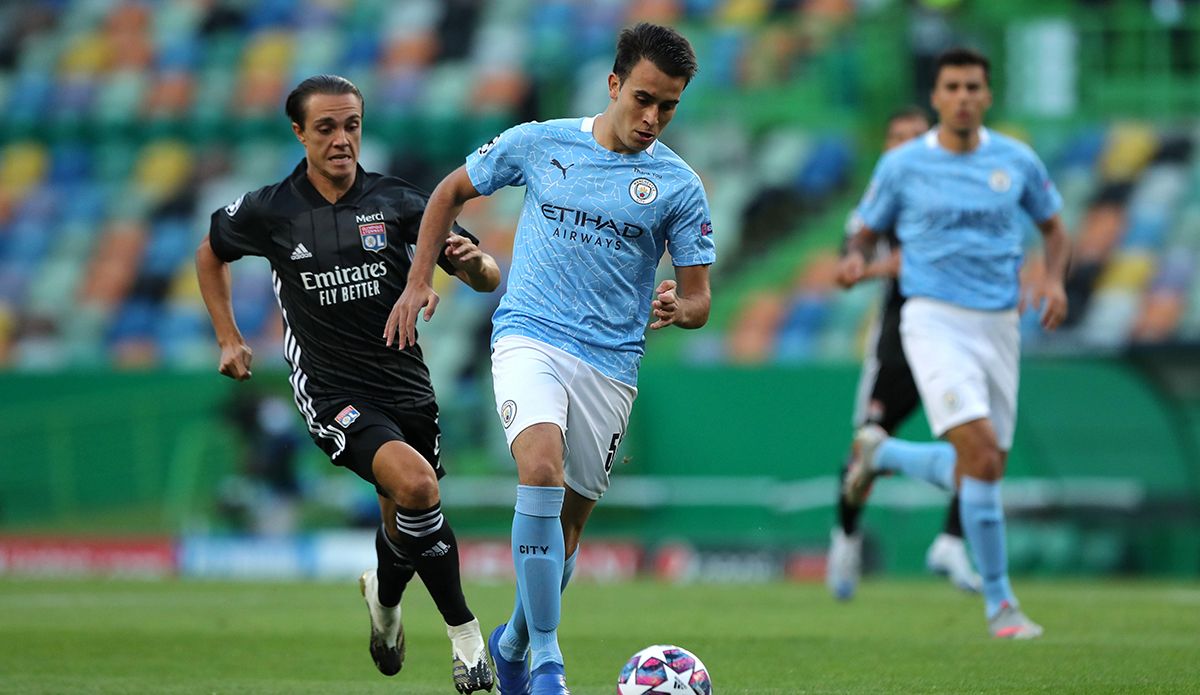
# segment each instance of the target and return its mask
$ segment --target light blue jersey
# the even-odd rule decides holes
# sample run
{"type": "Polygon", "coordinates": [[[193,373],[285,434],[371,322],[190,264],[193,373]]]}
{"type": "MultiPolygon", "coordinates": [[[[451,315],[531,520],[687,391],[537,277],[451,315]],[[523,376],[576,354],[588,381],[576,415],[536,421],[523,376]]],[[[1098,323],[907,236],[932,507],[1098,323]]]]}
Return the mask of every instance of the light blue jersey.
{"type": "Polygon", "coordinates": [[[1063,203],[1043,164],[1027,145],[984,128],[980,130],[980,145],[971,153],[955,154],[939,146],[936,129],[885,154],[878,164],[868,190],[858,208],[858,214],[870,229],[879,233],[893,227],[901,244],[900,290],[905,297],[929,297],[977,310],[1000,310],[1014,308],[1018,301],[1020,263],[1028,217],[1038,224],[1058,213],[1063,203]]]}
{"type": "Polygon", "coordinates": [[[475,189],[485,196],[506,185],[526,185],[524,205],[517,228],[507,289],[493,318],[492,344],[502,336],[520,335],[552,345],[580,358],[606,375],[630,385],[636,385],[653,295],[656,266],[667,248],[676,267],[711,264],[716,259],[708,204],[700,179],[681,158],[657,140],[644,152],[628,155],[616,154],[597,143],[592,131],[594,117],[521,124],[509,129],[466,159],[466,170],[475,189]]]}

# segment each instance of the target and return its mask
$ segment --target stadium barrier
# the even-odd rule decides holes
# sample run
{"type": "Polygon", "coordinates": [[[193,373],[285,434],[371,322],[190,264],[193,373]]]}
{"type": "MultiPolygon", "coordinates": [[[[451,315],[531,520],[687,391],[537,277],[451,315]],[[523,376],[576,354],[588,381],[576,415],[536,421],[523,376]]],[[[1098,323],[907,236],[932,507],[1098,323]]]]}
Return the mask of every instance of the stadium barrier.
{"type": "MultiPolygon", "coordinates": [[[[606,499],[589,527],[589,539],[633,542],[640,547],[694,547],[729,556],[766,551],[802,568],[822,553],[832,521],[837,471],[846,454],[851,431],[849,415],[857,368],[852,365],[754,368],[645,365],[633,419],[606,499]]],[[[1022,374],[1021,413],[1005,488],[1013,568],[1025,572],[1132,572],[1200,576],[1200,503],[1196,451],[1200,419],[1198,400],[1171,395],[1132,361],[1099,360],[1028,360],[1022,374]]],[[[204,534],[220,481],[235,469],[240,446],[224,412],[236,385],[208,373],[94,373],[52,375],[0,374],[0,435],[6,443],[0,474],[0,530],[6,532],[204,534]]],[[[865,519],[869,566],[898,573],[920,572],[925,548],[940,526],[947,497],[915,481],[880,480],[865,519]]],[[[494,461],[487,472],[446,477],[443,497],[463,538],[503,538],[510,524],[514,484],[509,461],[494,461]]],[[[918,440],[930,437],[919,415],[907,423],[901,434],[918,440]]],[[[449,443],[450,455],[496,458],[489,452],[464,452],[461,443],[449,443]]],[[[334,478],[353,486],[353,479],[336,472],[334,478]]],[[[267,383],[284,381],[257,374],[267,383]]]]}

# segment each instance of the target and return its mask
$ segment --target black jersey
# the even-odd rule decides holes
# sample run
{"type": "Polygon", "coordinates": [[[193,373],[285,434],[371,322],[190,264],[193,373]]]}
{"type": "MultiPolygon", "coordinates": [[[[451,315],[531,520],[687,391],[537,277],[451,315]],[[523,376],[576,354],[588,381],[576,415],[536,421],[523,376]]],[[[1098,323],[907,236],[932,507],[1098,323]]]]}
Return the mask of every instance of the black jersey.
{"type": "MultiPolygon", "coordinates": [[[[283,313],[285,358],[292,372],[290,381],[301,409],[328,399],[361,397],[368,401],[403,408],[425,405],[435,397],[420,347],[387,348],[382,334],[390,311],[404,288],[428,195],[402,179],[364,171],[360,165],[352,188],[336,203],[330,204],[312,185],[307,176],[305,159],[284,181],[248,193],[211,216],[210,245],[217,258],[229,263],[246,255],[263,256],[270,262],[275,293],[283,313]]],[[[437,263],[451,275],[455,269],[443,252],[437,263]]],[[[456,226],[454,231],[477,242],[475,238],[456,226]]]]}

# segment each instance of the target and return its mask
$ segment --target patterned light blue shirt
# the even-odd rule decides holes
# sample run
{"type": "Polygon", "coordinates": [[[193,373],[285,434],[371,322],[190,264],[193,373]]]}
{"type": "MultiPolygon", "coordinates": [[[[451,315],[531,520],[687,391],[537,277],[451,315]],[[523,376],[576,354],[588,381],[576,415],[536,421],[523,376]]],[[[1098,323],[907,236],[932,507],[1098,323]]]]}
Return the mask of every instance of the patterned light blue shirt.
{"type": "Polygon", "coordinates": [[[521,124],[509,129],[466,159],[466,170],[476,190],[485,196],[506,185],[526,185],[524,204],[517,228],[507,289],[494,316],[492,341],[511,334],[528,337],[564,350],[621,382],[635,386],[652,302],[656,266],[667,249],[675,266],[707,265],[716,261],[709,208],[699,176],[678,156],[658,140],[645,151],[625,156],[601,147],[592,133],[594,117],[521,124]]]}
{"type": "Polygon", "coordinates": [[[929,297],[977,310],[1004,310],[1016,307],[1019,290],[1019,271],[1028,215],[1036,224],[1046,221],[1062,208],[1062,199],[1043,164],[1028,145],[986,129],[980,129],[980,145],[969,153],[955,154],[939,146],[936,129],[885,154],[877,165],[871,184],[858,207],[858,214],[871,230],[878,232],[894,227],[901,244],[900,288],[904,297],[929,297]]]}

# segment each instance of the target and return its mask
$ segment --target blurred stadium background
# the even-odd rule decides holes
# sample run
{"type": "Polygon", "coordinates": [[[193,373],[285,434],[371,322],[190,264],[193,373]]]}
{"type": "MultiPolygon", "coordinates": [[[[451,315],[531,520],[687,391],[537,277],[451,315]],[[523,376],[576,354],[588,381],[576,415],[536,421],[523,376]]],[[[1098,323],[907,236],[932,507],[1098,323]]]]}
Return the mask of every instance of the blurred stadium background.
{"type": "MultiPolygon", "coordinates": [[[[835,289],[833,270],[844,221],[878,155],[885,115],[904,104],[926,104],[934,55],[960,42],[985,50],[993,59],[993,126],[1033,144],[1049,166],[1066,200],[1065,217],[1075,244],[1069,324],[1052,336],[1027,319],[1019,424],[1006,487],[1012,563],[1017,574],[1200,576],[1200,160],[1200,4],[1189,0],[594,0],[30,0],[0,3],[0,534],[0,573],[349,577],[373,562],[369,529],[377,513],[371,490],[348,472],[334,469],[307,440],[285,390],[279,320],[266,265],[249,260],[234,266],[236,315],[255,350],[255,379],[239,386],[215,374],[216,350],[194,278],[192,255],[213,210],[288,173],[302,155],[283,114],[282,99],[298,80],[318,72],[337,72],[357,82],[367,98],[362,164],[431,187],[472,149],[515,122],[600,112],[617,29],[640,19],[673,24],[694,41],[702,67],[665,138],[705,179],[718,246],[712,321],[704,330],[650,335],[634,419],[611,490],[591,524],[580,573],[620,579],[643,571],[678,580],[813,579],[821,575],[838,469],[848,448],[852,391],[879,288],[835,289]]],[[[445,284],[438,316],[422,330],[443,412],[446,504],[461,538],[468,577],[506,576],[514,474],[492,411],[486,341],[494,301],[445,284]]],[[[944,497],[915,483],[891,480],[878,484],[866,522],[870,570],[896,575],[917,574],[944,510],[944,497]]],[[[463,221],[505,265],[522,197],[512,189],[472,206],[463,221]]],[[[916,416],[906,432],[927,439],[928,427],[916,416]]]]}

